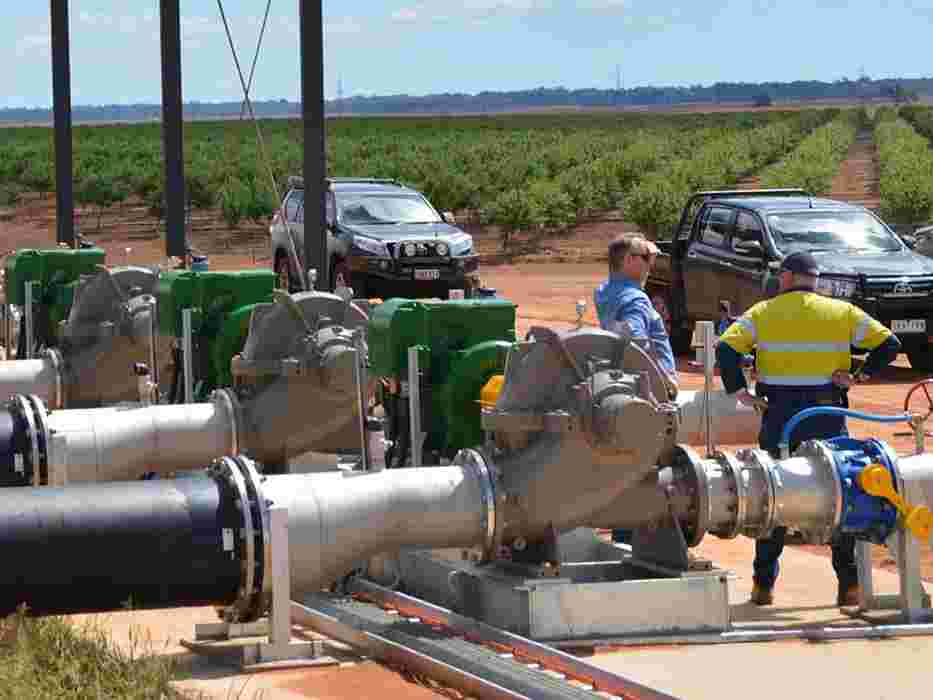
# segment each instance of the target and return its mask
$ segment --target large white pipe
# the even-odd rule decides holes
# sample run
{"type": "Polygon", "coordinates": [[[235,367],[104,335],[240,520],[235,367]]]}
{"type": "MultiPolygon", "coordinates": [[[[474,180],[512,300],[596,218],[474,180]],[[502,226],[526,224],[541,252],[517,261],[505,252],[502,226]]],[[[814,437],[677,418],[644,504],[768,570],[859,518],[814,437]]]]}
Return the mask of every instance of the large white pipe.
{"type": "Polygon", "coordinates": [[[236,422],[230,405],[222,396],[212,403],[124,408],[109,408],[59,411],[48,414],[47,422],[52,443],[49,452],[48,479],[51,486],[75,482],[132,480],[147,472],[163,474],[208,463],[220,456],[234,455],[238,450],[236,422]]]}
{"type": "Polygon", "coordinates": [[[398,469],[358,475],[329,474],[269,476],[262,484],[262,495],[277,506],[287,506],[289,521],[289,550],[292,593],[306,593],[320,588],[347,572],[355,562],[404,546],[415,546],[420,548],[465,547],[484,544],[488,536],[488,513],[484,498],[490,487],[478,471],[460,466],[423,469],[398,469]]]}
{"type": "Polygon", "coordinates": [[[62,408],[62,379],[59,359],[53,351],[47,351],[38,359],[0,360],[0,403],[17,394],[38,396],[49,409],[62,408]]]}
{"type": "MultiPolygon", "coordinates": [[[[757,444],[761,422],[759,414],[753,409],[739,403],[734,394],[730,395],[720,390],[710,392],[710,413],[713,432],[712,444],[757,444]]],[[[680,425],[677,438],[678,442],[695,445],[705,444],[705,431],[706,427],[704,391],[679,391],[676,402],[680,410],[680,425]]]]}

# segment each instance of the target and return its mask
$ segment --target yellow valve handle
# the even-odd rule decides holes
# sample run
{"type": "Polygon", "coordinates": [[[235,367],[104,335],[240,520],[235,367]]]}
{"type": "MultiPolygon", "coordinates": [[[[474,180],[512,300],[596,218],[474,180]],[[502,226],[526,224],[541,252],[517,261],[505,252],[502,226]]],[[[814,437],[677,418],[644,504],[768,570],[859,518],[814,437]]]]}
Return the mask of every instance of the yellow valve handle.
{"type": "Polygon", "coordinates": [[[927,542],[933,528],[933,514],[927,506],[913,506],[904,500],[895,490],[890,472],[883,466],[879,464],[872,464],[862,470],[859,476],[859,483],[863,490],[870,495],[886,499],[896,507],[903,520],[903,526],[919,539],[927,542]]]}

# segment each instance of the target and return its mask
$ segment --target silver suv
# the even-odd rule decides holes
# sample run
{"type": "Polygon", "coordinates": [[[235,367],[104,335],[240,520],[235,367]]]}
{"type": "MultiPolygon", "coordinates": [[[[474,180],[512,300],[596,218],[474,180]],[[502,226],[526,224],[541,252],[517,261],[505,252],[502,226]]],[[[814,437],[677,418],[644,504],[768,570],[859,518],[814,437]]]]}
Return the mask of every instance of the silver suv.
{"type": "MultiPolygon", "coordinates": [[[[328,178],[326,183],[327,257],[332,288],[351,287],[357,297],[450,297],[450,290],[461,290],[464,297],[473,297],[479,288],[478,257],[474,251],[472,237],[455,226],[452,213],[439,214],[422,194],[393,180],[354,178],[328,178]]],[[[294,258],[304,270],[304,190],[302,177],[290,177],[288,192],[270,227],[272,254],[281,287],[293,291],[301,288],[294,258]]]]}

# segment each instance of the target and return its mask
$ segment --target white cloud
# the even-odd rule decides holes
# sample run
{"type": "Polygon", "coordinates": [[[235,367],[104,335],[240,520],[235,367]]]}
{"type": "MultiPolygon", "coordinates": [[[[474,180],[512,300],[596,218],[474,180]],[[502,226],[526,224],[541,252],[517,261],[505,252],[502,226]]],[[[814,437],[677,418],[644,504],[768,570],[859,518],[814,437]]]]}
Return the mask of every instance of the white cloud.
{"type": "Polygon", "coordinates": [[[346,16],[344,17],[336,18],[326,21],[324,29],[325,36],[330,35],[357,35],[362,33],[366,30],[364,26],[357,18],[346,16]]]}
{"type": "Polygon", "coordinates": [[[397,8],[391,15],[392,21],[402,24],[416,24],[466,22],[483,22],[500,17],[518,17],[545,16],[561,10],[572,9],[577,13],[619,14],[629,10],[630,0],[582,0],[572,3],[560,0],[435,0],[433,2],[419,1],[397,8]]]}
{"type": "Polygon", "coordinates": [[[183,38],[213,35],[224,31],[222,21],[218,18],[210,18],[202,16],[181,17],[181,30],[183,38]]]}
{"type": "Polygon", "coordinates": [[[45,30],[34,34],[21,36],[16,42],[14,47],[15,53],[18,58],[34,58],[37,54],[46,57],[50,55],[50,31],[47,26],[45,30]]]}

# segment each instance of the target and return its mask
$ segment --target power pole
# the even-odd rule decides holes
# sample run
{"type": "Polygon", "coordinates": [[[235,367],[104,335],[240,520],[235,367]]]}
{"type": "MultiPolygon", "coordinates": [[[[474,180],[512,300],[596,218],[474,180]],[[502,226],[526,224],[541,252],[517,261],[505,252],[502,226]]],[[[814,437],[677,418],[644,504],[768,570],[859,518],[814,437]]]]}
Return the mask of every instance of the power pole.
{"type": "Polygon", "coordinates": [[[54,130],[56,177],[56,233],[57,242],[73,247],[75,242],[74,225],[72,123],[70,76],[70,49],[68,7],[68,0],[50,0],[51,20],[51,38],[54,105],[54,130]]]}
{"type": "Polygon", "coordinates": [[[343,99],[344,95],[343,90],[342,78],[338,76],[337,85],[337,110],[338,114],[343,115],[343,99]]]}

